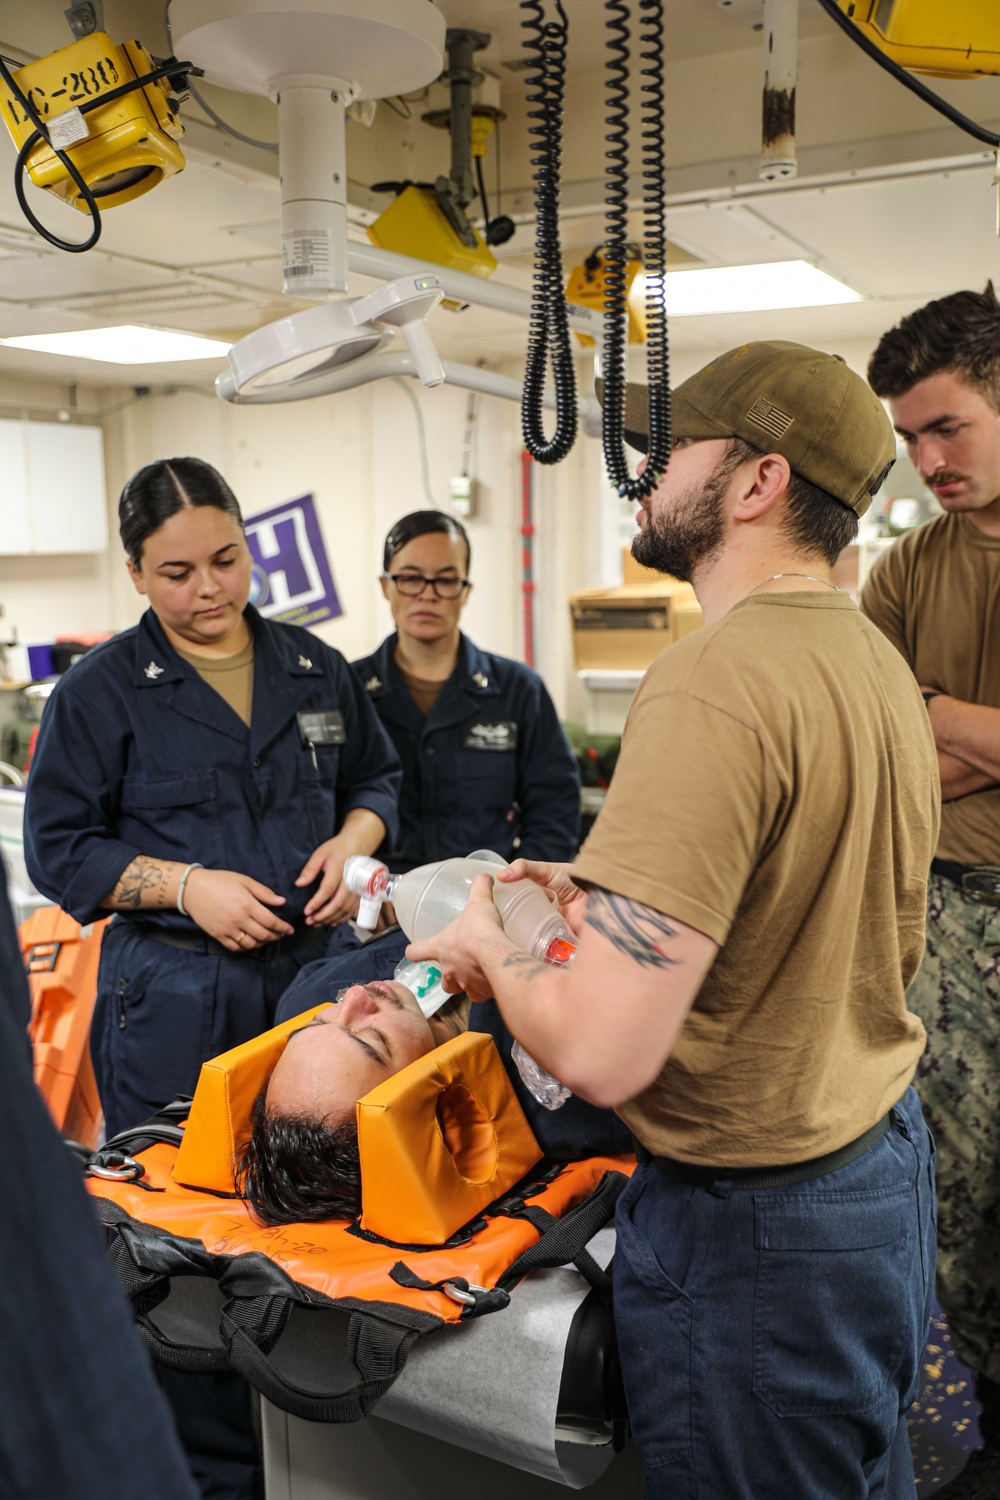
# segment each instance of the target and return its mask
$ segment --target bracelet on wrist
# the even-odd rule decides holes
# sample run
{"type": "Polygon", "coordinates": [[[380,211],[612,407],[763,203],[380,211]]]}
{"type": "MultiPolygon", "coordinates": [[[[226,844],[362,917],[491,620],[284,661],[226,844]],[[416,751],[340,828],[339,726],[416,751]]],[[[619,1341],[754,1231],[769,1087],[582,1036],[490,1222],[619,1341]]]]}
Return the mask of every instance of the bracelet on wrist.
{"type": "Polygon", "coordinates": [[[921,693],[926,707],[933,698],[944,695],[940,690],[932,690],[921,693]]]}
{"type": "Polygon", "coordinates": [[[200,862],[191,862],[184,870],[181,876],[178,889],[176,904],[177,911],[184,917],[188,917],[189,915],[185,908],[183,899],[186,885],[191,872],[196,869],[205,868],[200,862]]]}

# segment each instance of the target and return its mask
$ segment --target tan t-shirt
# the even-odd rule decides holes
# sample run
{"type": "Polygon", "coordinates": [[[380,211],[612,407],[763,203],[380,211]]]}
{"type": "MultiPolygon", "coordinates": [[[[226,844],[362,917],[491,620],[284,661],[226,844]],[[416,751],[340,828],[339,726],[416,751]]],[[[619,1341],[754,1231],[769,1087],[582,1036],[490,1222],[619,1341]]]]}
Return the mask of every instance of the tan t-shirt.
{"type": "Polygon", "coordinates": [[[400,667],[399,669],[408,690],[423,714],[425,718],[429,716],[446,682],[422,678],[400,667]]]}
{"type": "Polygon", "coordinates": [[[253,690],[254,648],[252,639],[247,647],[236,655],[224,658],[208,658],[178,651],[178,655],[196,670],[200,677],[222,697],[248,727],[251,721],[253,690]]]}
{"type": "MultiPolygon", "coordinates": [[[[985,536],[964,514],[945,515],[899,538],[875,564],[862,592],[860,606],[902,655],[922,686],[936,688],[961,700],[995,708],[1000,707],[1000,538],[985,536]]],[[[943,803],[938,857],[965,864],[1000,864],[1000,790],[997,786],[943,803]]]]}
{"type": "Polygon", "coordinates": [[[898,655],[844,594],[804,592],[747,597],[720,620],[672,646],[649,668],[630,709],[620,757],[603,810],[574,867],[576,875],[691,925],[722,945],[657,1082],[618,1112],[653,1153],[714,1166],[764,1166],[806,1160],[839,1148],[871,1127],[905,1092],[925,1043],[924,1026],[906,1007],[904,991],[922,956],[927,873],[938,830],[939,786],[933,741],[917,685],[898,655]]]}

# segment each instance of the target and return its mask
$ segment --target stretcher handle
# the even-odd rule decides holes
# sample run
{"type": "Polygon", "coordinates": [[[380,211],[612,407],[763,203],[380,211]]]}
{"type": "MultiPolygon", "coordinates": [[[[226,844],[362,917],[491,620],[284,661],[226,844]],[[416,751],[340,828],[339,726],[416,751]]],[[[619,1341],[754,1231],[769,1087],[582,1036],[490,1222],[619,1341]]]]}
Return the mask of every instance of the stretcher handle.
{"type": "Polygon", "coordinates": [[[412,1328],[366,1313],[352,1312],[348,1328],[349,1356],[360,1378],[345,1390],[323,1394],[310,1393],[293,1385],[280,1373],[269,1356],[278,1343],[291,1307],[286,1297],[263,1297],[232,1300],[224,1307],[219,1327],[231,1368],[274,1405],[301,1419],[322,1422],[355,1422],[368,1416],[381,1396],[392,1386],[405,1364],[411,1345],[430,1323],[440,1321],[416,1314],[412,1328]],[[253,1328],[256,1338],[241,1324],[253,1328]]]}

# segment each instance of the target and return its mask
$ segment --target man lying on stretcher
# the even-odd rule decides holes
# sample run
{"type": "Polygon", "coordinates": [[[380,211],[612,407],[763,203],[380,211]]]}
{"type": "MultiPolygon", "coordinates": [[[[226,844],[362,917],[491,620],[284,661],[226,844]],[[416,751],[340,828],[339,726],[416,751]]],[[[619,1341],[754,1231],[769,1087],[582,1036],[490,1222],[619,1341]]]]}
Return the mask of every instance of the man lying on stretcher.
{"type": "Polygon", "coordinates": [[[470,1003],[464,995],[454,996],[426,1020],[411,990],[395,980],[350,986],[338,1003],[325,1008],[311,1021],[290,1035],[284,1051],[252,1108],[250,1136],[237,1157],[237,1185],[257,1215],[267,1224],[354,1217],[361,1209],[361,1185],[355,1103],[391,1075],[466,1029],[470,1003]]]}
{"type": "MultiPolygon", "coordinates": [[[[338,1003],[330,1006],[292,1035],[251,1112],[251,1134],[237,1157],[237,1185],[254,1211],[266,1224],[355,1217],[362,1207],[355,1102],[391,1075],[469,1027],[470,1003],[463,994],[446,1001],[428,1021],[410,989],[390,980],[349,987],[338,1003]]],[[[474,1006],[472,1029],[491,1033],[540,1146],[548,1158],[565,1161],[631,1150],[631,1136],[616,1115],[573,1098],[552,1114],[530,1099],[510,1058],[510,1040],[492,1002],[474,1006]]]]}

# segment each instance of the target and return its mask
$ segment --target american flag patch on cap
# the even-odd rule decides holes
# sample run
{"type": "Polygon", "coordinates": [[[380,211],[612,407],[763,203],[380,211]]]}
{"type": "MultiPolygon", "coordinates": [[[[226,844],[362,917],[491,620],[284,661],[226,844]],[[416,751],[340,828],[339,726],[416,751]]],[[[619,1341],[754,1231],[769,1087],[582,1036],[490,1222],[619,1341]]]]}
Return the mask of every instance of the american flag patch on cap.
{"type": "Polygon", "coordinates": [[[782,410],[764,397],[759,397],[747,413],[747,419],[762,428],[775,438],[781,438],[794,420],[792,416],[782,410]]]}

